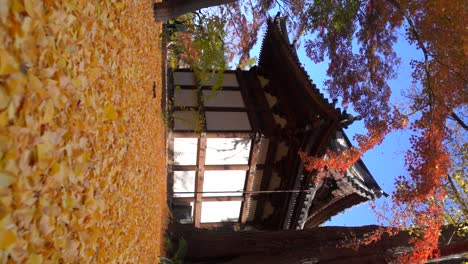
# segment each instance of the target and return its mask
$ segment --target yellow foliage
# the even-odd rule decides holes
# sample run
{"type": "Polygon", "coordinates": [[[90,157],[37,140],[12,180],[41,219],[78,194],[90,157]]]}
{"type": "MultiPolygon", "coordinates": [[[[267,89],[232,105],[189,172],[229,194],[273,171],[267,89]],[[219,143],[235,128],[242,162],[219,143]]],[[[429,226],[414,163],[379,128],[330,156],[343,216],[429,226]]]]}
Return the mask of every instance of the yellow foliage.
{"type": "Polygon", "coordinates": [[[154,100],[152,96],[153,81],[161,88],[162,62],[160,37],[161,27],[154,23],[150,1],[132,1],[106,0],[78,1],[0,0],[0,263],[146,263],[156,263],[162,249],[161,244],[166,219],[164,129],[160,107],[161,93],[154,100]]]}
{"type": "Polygon", "coordinates": [[[18,71],[18,64],[14,57],[9,52],[4,49],[0,49],[0,75],[10,74],[18,71]]]}
{"type": "Polygon", "coordinates": [[[4,249],[6,248],[15,242],[17,238],[15,232],[14,232],[10,230],[1,229],[0,232],[0,249],[4,249]]]}
{"type": "Polygon", "coordinates": [[[0,188],[4,188],[8,187],[15,181],[15,177],[10,174],[7,172],[2,171],[1,173],[0,171],[0,188]]]}
{"type": "Polygon", "coordinates": [[[109,120],[115,120],[117,117],[117,113],[113,105],[111,104],[110,104],[105,107],[105,118],[109,120]]]}
{"type": "Polygon", "coordinates": [[[26,262],[26,264],[39,264],[43,263],[42,260],[42,256],[40,255],[34,254],[34,253],[30,255],[26,262]]]}

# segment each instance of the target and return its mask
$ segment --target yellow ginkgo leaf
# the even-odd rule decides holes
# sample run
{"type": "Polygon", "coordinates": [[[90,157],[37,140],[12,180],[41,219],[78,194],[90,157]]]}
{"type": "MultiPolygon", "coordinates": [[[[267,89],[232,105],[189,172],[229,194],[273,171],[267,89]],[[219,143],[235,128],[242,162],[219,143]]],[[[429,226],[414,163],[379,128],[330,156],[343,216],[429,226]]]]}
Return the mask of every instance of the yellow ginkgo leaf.
{"type": "Polygon", "coordinates": [[[49,143],[50,142],[46,142],[44,143],[40,143],[36,145],[36,149],[37,159],[39,162],[47,162],[51,158],[53,150],[53,144],[49,143]]]}
{"type": "Polygon", "coordinates": [[[31,254],[26,262],[26,264],[39,264],[43,263],[42,260],[43,260],[42,255],[34,254],[35,253],[31,254]]]}
{"type": "Polygon", "coordinates": [[[12,12],[16,13],[20,13],[24,11],[25,9],[24,5],[23,5],[22,1],[13,1],[11,8],[12,12]]]}
{"type": "Polygon", "coordinates": [[[3,87],[0,87],[0,110],[1,110],[5,109],[8,105],[10,101],[10,95],[9,97],[6,91],[3,87]]]}
{"type": "Polygon", "coordinates": [[[50,175],[54,175],[59,172],[61,167],[59,166],[61,165],[56,162],[54,162],[51,167],[50,170],[50,175]]]}
{"type": "Polygon", "coordinates": [[[35,12],[34,11],[34,2],[36,1],[30,0],[25,0],[24,2],[24,6],[26,11],[30,16],[34,16],[35,12]]]}
{"type": "Polygon", "coordinates": [[[109,120],[115,120],[117,117],[117,113],[113,105],[114,104],[109,104],[105,107],[104,112],[105,110],[105,118],[109,120]]]}
{"type": "Polygon", "coordinates": [[[11,1],[5,0],[0,0],[0,21],[6,22],[4,21],[7,19],[10,7],[11,1]]]}
{"type": "Polygon", "coordinates": [[[9,214],[10,210],[10,208],[1,201],[0,202],[0,220],[1,220],[6,216],[9,214]]]}
{"type": "Polygon", "coordinates": [[[63,205],[65,209],[70,209],[75,207],[76,203],[74,198],[68,193],[66,193],[65,195],[64,193],[62,200],[63,198],[63,205]]]}
{"type": "Polygon", "coordinates": [[[33,74],[29,74],[29,85],[32,90],[36,92],[41,92],[43,84],[42,84],[41,80],[34,75],[33,74]]]}
{"type": "Polygon", "coordinates": [[[17,238],[16,233],[10,230],[7,230],[2,228],[1,230],[0,228],[0,249],[4,249],[6,248],[15,242],[16,242],[17,238]]]}
{"type": "Polygon", "coordinates": [[[153,161],[163,147],[164,128],[154,110],[156,101],[144,96],[144,87],[156,80],[159,86],[161,76],[160,25],[155,25],[145,3],[118,0],[66,1],[58,5],[32,0],[0,0],[0,39],[4,39],[5,45],[0,45],[0,96],[0,169],[0,193],[0,264],[6,256],[13,263],[90,263],[99,258],[109,262],[149,263],[160,253],[160,236],[164,215],[159,210],[165,202],[162,180],[151,175],[164,175],[164,159],[153,161]],[[134,236],[137,232],[145,235],[134,236]]]}
{"type": "Polygon", "coordinates": [[[7,88],[8,86],[8,94],[11,96],[17,95],[19,96],[23,96],[25,92],[25,86],[27,82],[27,77],[22,73],[15,73],[17,74],[13,74],[7,79],[6,84],[7,88]]]}
{"type": "Polygon", "coordinates": [[[89,151],[84,153],[83,152],[82,159],[82,163],[87,163],[89,159],[91,156],[91,152],[89,151]]]}
{"type": "Polygon", "coordinates": [[[9,173],[4,171],[1,171],[0,174],[0,188],[4,188],[8,187],[13,183],[16,181],[15,177],[9,173]]]}
{"type": "Polygon", "coordinates": [[[95,67],[90,69],[89,69],[88,73],[89,79],[89,81],[93,82],[98,79],[98,78],[101,74],[101,70],[99,68],[95,67]]]}
{"type": "Polygon", "coordinates": [[[47,236],[49,234],[55,229],[53,219],[46,215],[42,215],[39,224],[39,230],[40,230],[42,234],[47,236]]]}
{"type": "Polygon", "coordinates": [[[19,71],[19,68],[18,63],[14,57],[6,50],[0,48],[0,75],[11,74],[19,71]]]}
{"type": "Polygon", "coordinates": [[[4,111],[0,113],[0,127],[5,127],[8,123],[9,122],[8,117],[8,112],[6,111],[4,111]]]}
{"type": "Polygon", "coordinates": [[[51,123],[53,120],[55,113],[55,108],[54,104],[52,100],[48,100],[44,108],[44,112],[43,123],[51,123]]]}
{"type": "Polygon", "coordinates": [[[13,101],[9,103],[7,111],[8,113],[8,117],[9,121],[14,121],[16,118],[16,109],[13,101]]]}

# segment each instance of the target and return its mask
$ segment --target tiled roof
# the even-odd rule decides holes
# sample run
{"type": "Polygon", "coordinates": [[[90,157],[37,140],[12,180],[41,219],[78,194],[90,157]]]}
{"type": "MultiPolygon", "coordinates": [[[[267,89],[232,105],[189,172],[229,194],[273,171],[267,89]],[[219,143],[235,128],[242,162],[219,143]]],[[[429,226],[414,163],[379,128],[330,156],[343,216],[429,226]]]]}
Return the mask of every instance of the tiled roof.
{"type": "Polygon", "coordinates": [[[313,81],[310,77],[300,61],[296,51],[295,45],[290,43],[286,26],[285,18],[278,15],[272,20],[270,18],[267,22],[268,27],[262,42],[259,61],[259,67],[263,68],[267,59],[266,56],[268,56],[265,51],[271,47],[265,42],[269,39],[275,40],[279,45],[283,45],[288,52],[289,57],[293,59],[299,70],[298,74],[308,81],[308,86],[305,88],[312,90],[314,95],[322,105],[335,112],[336,115],[340,117],[340,121],[346,119],[348,115],[346,112],[341,110],[340,108],[336,108],[334,102],[331,102],[324,96],[313,82],[313,81]]]}

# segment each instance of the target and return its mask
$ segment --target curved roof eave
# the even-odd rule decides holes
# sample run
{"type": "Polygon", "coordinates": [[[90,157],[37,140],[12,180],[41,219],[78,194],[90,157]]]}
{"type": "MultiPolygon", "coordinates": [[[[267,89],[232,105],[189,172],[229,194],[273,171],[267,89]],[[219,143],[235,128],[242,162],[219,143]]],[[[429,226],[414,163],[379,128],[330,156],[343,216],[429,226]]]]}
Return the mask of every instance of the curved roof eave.
{"type": "Polygon", "coordinates": [[[274,43],[279,43],[277,47],[283,58],[289,65],[293,67],[292,73],[295,74],[296,79],[302,83],[305,91],[319,108],[329,116],[339,122],[340,121],[345,119],[347,114],[339,108],[335,108],[334,103],[331,103],[317,88],[300,62],[294,46],[290,43],[286,27],[284,18],[277,16],[272,20],[270,19],[266,22],[268,27],[262,42],[258,64],[259,68],[265,68],[266,61],[268,56],[267,49],[272,47],[267,47],[269,41],[274,41],[274,43]]]}

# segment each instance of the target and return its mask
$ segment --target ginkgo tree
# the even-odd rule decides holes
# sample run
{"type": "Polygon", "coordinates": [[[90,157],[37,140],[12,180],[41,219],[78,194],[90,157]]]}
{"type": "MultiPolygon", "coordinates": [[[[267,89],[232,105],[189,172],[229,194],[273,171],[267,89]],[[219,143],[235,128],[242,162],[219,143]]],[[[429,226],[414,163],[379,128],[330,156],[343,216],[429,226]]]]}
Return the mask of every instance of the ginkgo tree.
{"type": "MultiPolygon", "coordinates": [[[[326,88],[332,98],[341,98],[345,108],[349,106],[362,116],[368,132],[364,135],[356,135],[357,146],[339,154],[328,152],[327,158],[303,156],[309,170],[335,169],[343,172],[366,152],[382,142],[388,134],[395,130],[406,129],[411,133],[410,141],[411,147],[406,151],[405,160],[408,174],[396,178],[396,190],[393,196],[393,217],[398,220],[391,223],[399,228],[418,226],[419,237],[412,240],[414,247],[411,253],[400,255],[400,262],[421,263],[436,254],[441,225],[445,224],[446,203],[444,203],[448,191],[451,198],[462,210],[466,205],[456,197],[467,197],[459,193],[467,190],[463,184],[453,188],[446,187],[455,185],[452,178],[460,180],[459,173],[454,167],[454,148],[449,146],[455,127],[461,127],[466,134],[466,125],[457,112],[464,110],[467,82],[466,37],[467,31],[464,20],[465,10],[463,1],[442,0],[438,1],[392,0],[310,0],[290,1],[259,0],[255,1],[237,1],[227,8],[227,31],[232,48],[227,50],[240,58],[241,64],[248,59],[250,50],[257,41],[258,30],[265,24],[269,13],[278,11],[287,16],[291,35],[296,46],[303,45],[309,58],[318,63],[328,59],[326,88]],[[395,49],[396,41],[403,38],[420,52],[422,59],[416,58],[411,61],[413,81],[411,87],[390,87],[388,81],[397,77],[397,68],[401,61],[395,49]],[[394,106],[390,100],[391,94],[398,90],[406,95],[405,108],[394,106]],[[455,119],[455,124],[449,125],[455,119]]],[[[211,5],[224,3],[211,1],[211,5]]]]}

